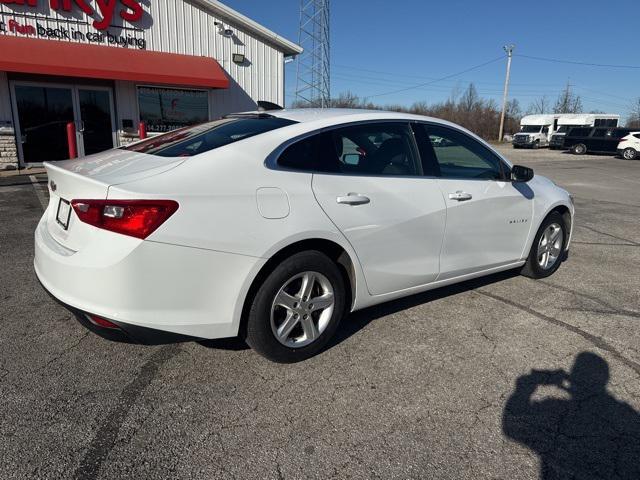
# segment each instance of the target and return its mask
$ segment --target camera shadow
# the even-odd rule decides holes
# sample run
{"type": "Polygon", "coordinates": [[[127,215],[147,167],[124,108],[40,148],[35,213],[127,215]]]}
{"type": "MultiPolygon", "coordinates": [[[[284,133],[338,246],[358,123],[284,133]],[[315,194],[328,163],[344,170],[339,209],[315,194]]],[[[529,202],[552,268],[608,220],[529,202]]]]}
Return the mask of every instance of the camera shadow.
{"type": "Polygon", "coordinates": [[[503,432],[509,438],[529,448],[540,457],[540,479],[640,479],[640,415],[628,404],[616,398],[606,390],[609,379],[609,365],[601,356],[590,352],[582,352],[576,356],[571,372],[535,370],[517,379],[515,390],[506,403],[503,414],[503,432]],[[541,385],[553,386],[563,393],[564,398],[550,398],[535,400],[536,389],[541,385]]]}

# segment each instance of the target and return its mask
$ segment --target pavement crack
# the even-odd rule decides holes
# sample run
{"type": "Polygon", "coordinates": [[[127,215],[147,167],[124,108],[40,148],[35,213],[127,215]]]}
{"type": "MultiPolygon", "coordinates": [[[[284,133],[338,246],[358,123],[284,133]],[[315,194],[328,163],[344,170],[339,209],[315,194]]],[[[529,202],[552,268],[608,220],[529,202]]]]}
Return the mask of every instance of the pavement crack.
{"type": "Polygon", "coordinates": [[[141,368],[137,375],[125,386],[115,403],[114,407],[104,419],[97,430],[95,435],[74,474],[74,478],[80,480],[89,480],[96,479],[104,462],[115,444],[120,429],[130,410],[141,395],[151,383],[160,369],[165,364],[180,352],[179,345],[169,345],[156,351],[141,368]]]}
{"type": "Polygon", "coordinates": [[[602,338],[587,332],[573,325],[536,311],[529,307],[500,296],[480,290],[475,290],[480,294],[518,309],[536,317],[539,319],[575,333],[591,343],[598,348],[609,353],[614,358],[633,370],[636,374],[640,376],[640,364],[623,356],[616,348],[608,343],[602,338]]]}
{"type": "Polygon", "coordinates": [[[45,363],[40,369],[44,369],[57,361],[70,352],[77,348],[83,340],[89,336],[93,332],[85,331],[81,337],[75,342],[71,345],[65,348],[59,353],[45,363]]]}
{"type": "Polygon", "coordinates": [[[602,235],[622,241],[629,245],[640,246],[640,243],[632,240],[621,237],[616,236],[612,234],[607,233],[585,225],[577,225],[577,227],[586,229],[598,234],[602,235]]]}
{"type": "Polygon", "coordinates": [[[632,310],[617,308],[605,301],[595,296],[580,292],[564,286],[539,279],[539,283],[567,293],[569,293],[579,297],[585,298],[603,307],[607,310],[606,314],[614,314],[636,318],[640,317],[640,313],[632,310]]]}

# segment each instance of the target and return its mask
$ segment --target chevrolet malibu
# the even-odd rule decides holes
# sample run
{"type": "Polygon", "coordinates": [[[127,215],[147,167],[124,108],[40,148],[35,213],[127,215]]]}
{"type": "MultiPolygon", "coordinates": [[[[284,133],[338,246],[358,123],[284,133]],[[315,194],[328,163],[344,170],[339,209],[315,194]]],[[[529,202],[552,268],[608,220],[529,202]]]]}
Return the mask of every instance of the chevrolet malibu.
{"type": "Polygon", "coordinates": [[[292,362],[307,359],[326,346],[344,317],[350,312],[397,298],[513,268],[534,279],[550,276],[567,256],[574,215],[572,196],[527,167],[514,166],[478,137],[451,123],[421,116],[377,111],[326,109],[303,109],[238,114],[193,127],[189,127],[82,159],[45,164],[49,179],[50,203],[35,232],[35,270],[44,288],[98,332],[116,331],[144,342],[167,335],[203,339],[241,336],[253,349],[274,362],[292,362]]]}

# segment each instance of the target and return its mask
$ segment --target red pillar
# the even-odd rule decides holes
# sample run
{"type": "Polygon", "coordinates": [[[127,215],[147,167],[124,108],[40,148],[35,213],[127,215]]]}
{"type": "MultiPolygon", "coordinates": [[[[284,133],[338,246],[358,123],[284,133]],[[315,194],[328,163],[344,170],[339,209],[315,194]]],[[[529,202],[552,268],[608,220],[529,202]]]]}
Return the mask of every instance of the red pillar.
{"type": "Polygon", "coordinates": [[[140,122],[139,125],[139,138],[142,139],[146,139],[147,137],[147,131],[145,122],[140,122]]]}
{"type": "Polygon", "coordinates": [[[68,145],[69,159],[77,158],[77,148],[76,135],[75,122],[69,122],[66,127],[68,145]]]}

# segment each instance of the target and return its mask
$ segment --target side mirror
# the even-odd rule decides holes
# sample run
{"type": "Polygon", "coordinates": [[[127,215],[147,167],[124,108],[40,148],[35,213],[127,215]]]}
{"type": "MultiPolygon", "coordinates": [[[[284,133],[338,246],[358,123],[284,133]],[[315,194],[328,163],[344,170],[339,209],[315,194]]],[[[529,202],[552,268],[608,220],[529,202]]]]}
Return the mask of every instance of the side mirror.
{"type": "Polygon", "coordinates": [[[517,182],[523,182],[525,183],[529,181],[534,177],[534,173],[533,169],[524,166],[514,165],[511,170],[511,174],[510,176],[512,181],[517,182]]]}

